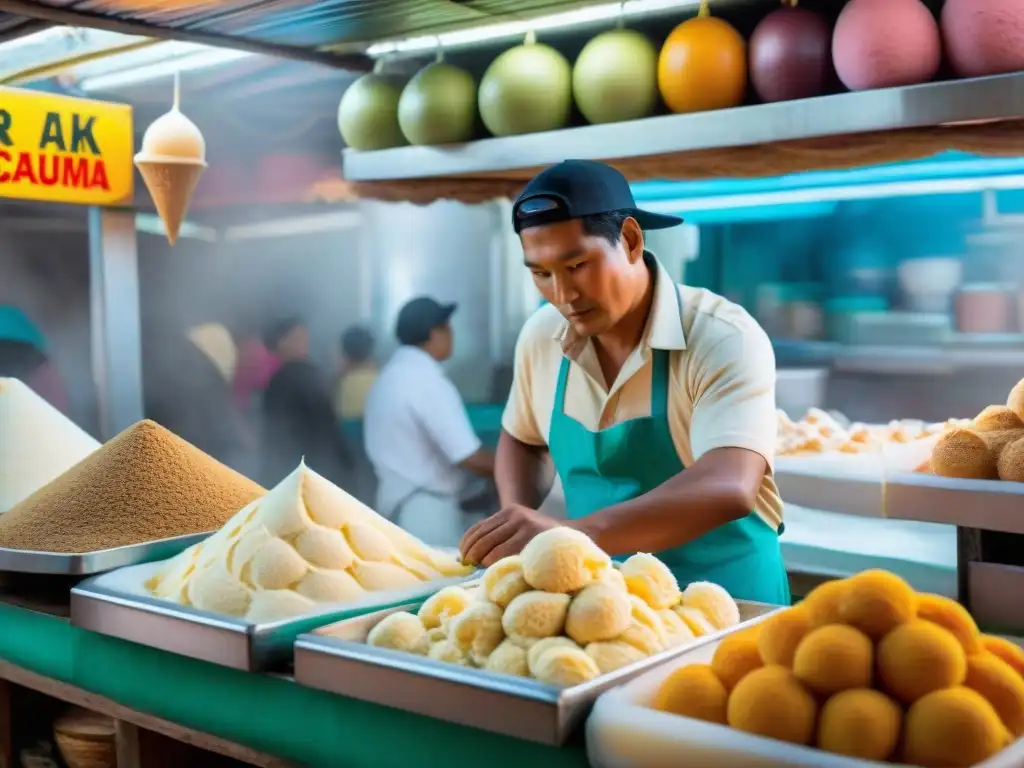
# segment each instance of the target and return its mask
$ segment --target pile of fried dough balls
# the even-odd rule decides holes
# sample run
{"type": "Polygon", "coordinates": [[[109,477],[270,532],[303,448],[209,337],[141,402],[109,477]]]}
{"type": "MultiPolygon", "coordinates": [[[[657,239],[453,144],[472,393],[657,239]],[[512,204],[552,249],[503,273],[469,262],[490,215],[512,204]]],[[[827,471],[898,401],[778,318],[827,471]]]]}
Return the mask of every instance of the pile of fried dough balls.
{"type": "Polygon", "coordinates": [[[372,628],[367,641],[370,645],[424,655],[430,659],[535,679],[561,688],[577,685],[665,650],[740,623],[739,607],[721,586],[705,582],[691,584],[682,592],[672,572],[651,554],[636,554],[618,566],[585,535],[561,526],[537,535],[519,555],[504,558],[487,569],[476,592],[458,587],[446,587],[428,599],[416,613],[393,612],[372,628]]]}
{"type": "Polygon", "coordinates": [[[942,434],[933,449],[930,460],[930,469],[936,475],[955,478],[999,480],[1024,483],[1024,379],[1012,388],[1005,406],[993,405],[986,408],[966,427],[950,429],[942,434]]]}
{"type": "Polygon", "coordinates": [[[710,665],[697,664],[676,668],[660,688],[652,705],[655,709],[728,726],[741,731],[860,759],[949,768],[979,764],[1024,734],[1024,650],[1008,641],[980,634],[974,620],[960,604],[941,596],[917,593],[902,579],[886,571],[869,570],[848,579],[828,582],[815,589],[797,606],[775,613],[760,623],[727,636],[718,645],[710,665]]]}

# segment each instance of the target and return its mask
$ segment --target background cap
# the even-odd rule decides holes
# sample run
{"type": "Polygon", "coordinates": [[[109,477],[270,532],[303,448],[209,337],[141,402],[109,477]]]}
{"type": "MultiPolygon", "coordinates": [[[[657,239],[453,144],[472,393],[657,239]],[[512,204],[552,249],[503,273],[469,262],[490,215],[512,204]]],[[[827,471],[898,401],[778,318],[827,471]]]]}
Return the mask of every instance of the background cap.
{"type": "Polygon", "coordinates": [[[638,209],[628,182],[621,173],[609,165],[589,160],[566,160],[541,172],[530,181],[513,205],[513,227],[518,234],[524,228],[621,210],[629,211],[644,230],[664,229],[676,226],[684,221],[680,217],[650,212],[638,209]]]}
{"type": "Polygon", "coordinates": [[[428,340],[432,331],[437,328],[446,324],[456,309],[456,304],[443,304],[430,297],[419,297],[411,300],[403,306],[398,315],[396,326],[396,335],[399,342],[404,345],[419,345],[428,340]]]}

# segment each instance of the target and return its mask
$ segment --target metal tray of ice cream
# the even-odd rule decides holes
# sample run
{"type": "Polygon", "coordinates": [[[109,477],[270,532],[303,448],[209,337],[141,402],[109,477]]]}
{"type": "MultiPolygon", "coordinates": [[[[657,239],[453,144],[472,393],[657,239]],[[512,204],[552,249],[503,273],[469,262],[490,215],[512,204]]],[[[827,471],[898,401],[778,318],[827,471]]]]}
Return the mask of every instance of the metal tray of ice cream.
{"type": "Polygon", "coordinates": [[[85,576],[98,574],[129,566],[167,559],[202,541],[210,536],[211,532],[187,535],[84,553],[64,553],[0,548],[0,572],[77,576],[85,576]]]}
{"type": "Polygon", "coordinates": [[[265,624],[259,624],[153,598],[143,586],[162,564],[150,563],[100,575],[82,582],[71,591],[71,623],[77,627],[223,666],[253,672],[279,669],[291,661],[295,640],[301,634],[323,625],[427,597],[445,586],[465,583],[473,575],[426,582],[419,587],[387,593],[376,592],[368,600],[343,605],[324,606],[323,611],[265,624]]]}
{"type": "Polygon", "coordinates": [[[675,647],[576,687],[561,689],[530,679],[464,667],[397,651],[365,645],[369,630],[387,615],[402,610],[415,612],[421,603],[409,603],[350,619],[299,637],[295,644],[294,677],[301,685],[546,745],[562,746],[584,721],[599,694],[683,653],[762,620],[781,607],[762,603],[738,601],[742,623],[725,631],[706,635],[687,645],[675,647]]]}

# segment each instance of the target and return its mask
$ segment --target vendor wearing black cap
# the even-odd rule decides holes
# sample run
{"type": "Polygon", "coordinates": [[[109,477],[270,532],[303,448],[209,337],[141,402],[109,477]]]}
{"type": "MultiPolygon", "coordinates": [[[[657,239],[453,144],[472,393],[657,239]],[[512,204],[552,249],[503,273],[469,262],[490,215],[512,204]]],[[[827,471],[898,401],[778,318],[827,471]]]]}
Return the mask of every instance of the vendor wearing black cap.
{"type": "Polygon", "coordinates": [[[458,391],[440,365],[451,356],[453,340],[450,319],[457,306],[441,303],[427,296],[410,300],[399,312],[395,333],[401,345],[385,365],[367,397],[364,421],[365,446],[378,478],[377,511],[432,546],[456,547],[465,529],[459,499],[466,478],[464,471],[489,478],[493,474],[494,458],[474,432],[458,391]]]}
{"type": "Polygon", "coordinates": [[[718,583],[737,598],[786,605],[790,593],[777,537],[782,528],[782,504],[772,474],[776,430],[774,354],[768,336],[742,308],[709,291],[677,284],[644,246],[644,231],[676,226],[680,218],[638,210],[626,179],[611,167],[592,161],[567,161],[543,171],[529,183],[513,207],[513,223],[538,290],[548,302],[524,326],[517,345],[513,389],[504,414],[495,473],[503,510],[469,529],[459,547],[468,560],[486,565],[520,551],[535,534],[560,523],[537,512],[536,476],[544,449],[548,450],[562,483],[569,522],[614,556],[652,551],[670,567],[682,585],[701,579],[718,583]]]}

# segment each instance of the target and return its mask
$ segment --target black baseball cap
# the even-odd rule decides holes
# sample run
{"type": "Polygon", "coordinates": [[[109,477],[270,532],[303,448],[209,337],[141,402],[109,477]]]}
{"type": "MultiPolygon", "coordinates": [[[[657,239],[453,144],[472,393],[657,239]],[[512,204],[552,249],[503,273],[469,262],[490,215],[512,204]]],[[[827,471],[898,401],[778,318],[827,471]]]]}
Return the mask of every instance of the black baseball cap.
{"type": "Polygon", "coordinates": [[[530,181],[513,205],[513,227],[517,233],[526,228],[615,211],[628,211],[644,230],[666,229],[681,224],[683,219],[676,216],[649,212],[638,209],[628,182],[619,171],[603,163],[587,160],[566,160],[541,172],[530,181]]]}
{"type": "Polygon", "coordinates": [[[411,300],[403,306],[398,315],[396,326],[396,335],[399,342],[404,345],[418,345],[427,341],[433,330],[446,324],[458,306],[454,303],[443,304],[430,297],[419,297],[411,300]]]}

